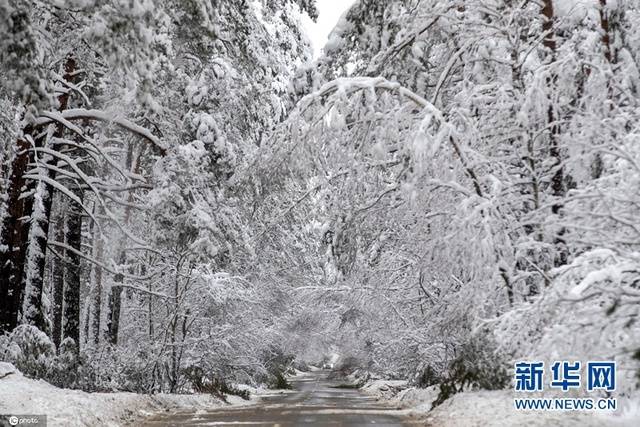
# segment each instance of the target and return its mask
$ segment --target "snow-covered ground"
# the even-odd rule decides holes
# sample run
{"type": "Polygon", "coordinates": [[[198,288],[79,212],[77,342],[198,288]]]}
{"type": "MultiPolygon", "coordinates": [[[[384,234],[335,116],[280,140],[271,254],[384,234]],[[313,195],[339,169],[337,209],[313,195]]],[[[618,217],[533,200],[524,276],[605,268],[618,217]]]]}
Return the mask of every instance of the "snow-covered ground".
{"type": "Polygon", "coordinates": [[[510,390],[486,391],[470,391],[457,394],[432,410],[432,402],[438,397],[438,390],[436,386],[423,389],[407,386],[407,382],[399,381],[375,380],[367,383],[361,390],[392,406],[403,408],[403,413],[413,418],[424,420],[426,424],[441,427],[467,427],[482,426],[501,427],[524,426],[600,427],[604,426],[619,427],[637,427],[640,423],[640,402],[618,398],[620,409],[613,413],[593,411],[585,412],[541,411],[516,411],[513,406],[514,392],[510,390]]]}
{"type": "MultiPolygon", "coordinates": [[[[640,402],[618,398],[620,409],[614,413],[599,412],[517,411],[513,408],[514,392],[510,390],[488,391],[471,391],[457,394],[431,411],[432,402],[439,395],[436,387],[422,389],[409,386],[407,382],[376,379],[367,382],[361,390],[396,408],[402,408],[401,413],[415,419],[423,420],[426,424],[441,427],[464,427],[483,426],[506,427],[525,425],[529,426],[634,427],[640,425],[640,402]]],[[[48,426],[120,426],[130,424],[151,415],[167,411],[190,410],[198,411],[224,406],[224,402],[210,395],[176,395],[166,394],[146,395],[131,393],[87,393],[82,391],[57,388],[42,380],[33,380],[25,377],[10,364],[0,362],[0,414],[11,415],[47,415],[48,426]]],[[[251,403],[234,396],[228,396],[229,404],[242,405],[251,403]]],[[[264,391],[251,389],[253,398],[264,395],[264,391]]]]}
{"type": "MultiPolygon", "coordinates": [[[[208,409],[226,405],[222,401],[210,395],[179,395],[165,394],[147,395],[131,393],[87,393],[82,391],[57,388],[42,380],[33,380],[25,377],[10,364],[0,362],[0,414],[11,415],[47,415],[47,426],[79,427],[84,426],[121,426],[153,414],[165,411],[190,409],[197,410],[208,409]]],[[[240,405],[250,403],[235,396],[228,396],[229,404],[240,405]]]]}
{"type": "Polygon", "coordinates": [[[500,390],[496,391],[484,391],[466,392],[455,395],[430,412],[426,414],[426,419],[432,424],[444,427],[461,427],[484,426],[506,427],[517,426],[549,426],[602,427],[606,426],[617,427],[637,427],[640,423],[640,408],[637,402],[615,413],[594,411],[585,412],[549,411],[518,411],[514,409],[513,404],[514,393],[510,390],[500,390]]]}

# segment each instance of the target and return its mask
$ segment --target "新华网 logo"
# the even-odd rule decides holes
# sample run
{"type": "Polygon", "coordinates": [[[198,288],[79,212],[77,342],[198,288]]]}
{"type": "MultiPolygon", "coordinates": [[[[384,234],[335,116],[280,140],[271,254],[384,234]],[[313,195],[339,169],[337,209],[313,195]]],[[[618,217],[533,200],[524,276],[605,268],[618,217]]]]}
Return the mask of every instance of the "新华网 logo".
{"type": "MultiPolygon", "coordinates": [[[[616,364],[612,361],[589,361],[584,365],[579,361],[554,361],[547,370],[543,361],[518,361],[514,367],[514,388],[516,392],[543,392],[547,385],[549,389],[564,391],[584,389],[588,392],[601,391],[609,393],[616,390],[616,364]],[[545,378],[548,373],[549,379],[545,378]]],[[[615,410],[617,406],[616,398],[515,398],[514,403],[515,408],[521,410],[615,410]]]]}

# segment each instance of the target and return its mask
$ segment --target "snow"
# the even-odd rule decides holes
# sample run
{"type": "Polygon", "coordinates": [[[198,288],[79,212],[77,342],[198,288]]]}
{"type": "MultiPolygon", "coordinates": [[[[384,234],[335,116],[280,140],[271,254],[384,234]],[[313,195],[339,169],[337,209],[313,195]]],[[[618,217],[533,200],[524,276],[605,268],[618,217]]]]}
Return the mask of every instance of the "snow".
{"type": "Polygon", "coordinates": [[[12,374],[16,372],[15,368],[12,364],[4,362],[0,362],[0,379],[12,374]]]}
{"type": "Polygon", "coordinates": [[[640,401],[618,397],[619,410],[614,413],[608,412],[518,411],[513,408],[513,397],[525,397],[511,390],[479,391],[469,391],[456,394],[433,409],[432,404],[439,395],[438,385],[425,388],[409,387],[406,381],[372,380],[362,387],[362,391],[375,397],[380,401],[394,407],[403,408],[399,413],[438,427],[455,427],[492,426],[496,427],[527,426],[541,427],[553,425],[594,427],[599,426],[626,427],[637,426],[640,415],[640,401]]]}
{"type": "Polygon", "coordinates": [[[573,23],[574,25],[581,22],[590,14],[597,19],[597,15],[596,14],[599,8],[598,0],[554,0],[554,9],[555,15],[566,20],[573,23]]]}
{"type": "Polygon", "coordinates": [[[602,283],[610,279],[614,281],[619,282],[620,278],[620,271],[616,267],[618,266],[610,266],[600,270],[589,272],[579,285],[570,290],[570,294],[574,296],[581,296],[584,291],[594,284],[602,283]]]}
{"type": "Polygon", "coordinates": [[[362,389],[365,393],[373,395],[380,397],[395,396],[398,392],[407,388],[408,382],[404,380],[375,380],[367,383],[362,389]]]}
{"type": "Polygon", "coordinates": [[[460,427],[483,426],[508,427],[517,425],[536,426],[540,427],[553,425],[594,427],[599,426],[637,426],[637,419],[634,411],[621,411],[622,413],[613,415],[605,412],[588,412],[538,411],[518,411],[513,408],[514,391],[508,390],[499,390],[497,391],[476,391],[457,394],[437,407],[426,416],[428,422],[444,427],[460,427]]]}
{"type": "MultiPolygon", "coordinates": [[[[42,380],[34,380],[26,378],[9,363],[0,362],[0,414],[47,414],[48,426],[118,426],[162,411],[179,410],[204,410],[222,406],[225,403],[210,395],[179,395],[165,394],[147,395],[131,393],[88,393],[82,391],[58,388],[42,380]]],[[[246,401],[234,396],[229,396],[228,400],[233,405],[246,404],[246,401]]]]}
{"type": "Polygon", "coordinates": [[[129,131],[147,140],[158,148],[163,155],[166,154],[167,149],[158,137],[145,128],[134,123],[124,118],[95,109],[89,109],[78,108],[66,110],[60,113],[56,112],[43,112],[39,118],[33,123],[37,126],[41,126],[56,121],[80,135],[84,133],[69,121],[82,119],[95,120],[107,122],[112,122],[129,131]]]}

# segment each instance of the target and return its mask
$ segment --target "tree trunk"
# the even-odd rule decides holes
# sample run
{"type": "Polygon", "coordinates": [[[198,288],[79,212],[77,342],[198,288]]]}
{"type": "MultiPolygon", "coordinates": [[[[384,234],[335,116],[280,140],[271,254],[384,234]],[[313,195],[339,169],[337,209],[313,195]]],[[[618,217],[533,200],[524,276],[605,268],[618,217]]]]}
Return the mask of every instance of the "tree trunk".
{"type": "MultiPolygon", "coordinates": [[[[52,301],[53,305],[52,310],[52,337],[57,349],[59,348],[62,340],[63,297],[64,287],[64,265],[65,261],[64,258],[55,258],[50,261],[53,263],[52,284],[52,301]]],[[[65,219],[64,208],[59,204],[63,203],[63,197],[59,194],[56,198],[56,204],[61,207],[57,208],[58,213],[54,221],[56,225],[55,232],[55,241],[60,242],[64,242],[65,236],[65,219]]],[[[64,252],[59,255],[63,256],[64,252]]]]}
{"type": "MultiPolygon", "coordinates": [[[[551,104],[548,109],[548,122],[550,126],[549,143],[549,153],[554,161],[554,172],[551,182],[552,194],[557,197],[564,196],[563,170],[560,149],[558,142],[558,135],[560,130],[557,124],[556,113],[551,104]]],[[[543,5],[542,14],[544,15],[543,30],[545,34],[543,44],[548,51],[550,62],[555,61],[557,48],[555,34],[553,28],[554,15],[553,0],[544,0],[543,5]]],[[[563,205],[559,202],[552,205],[552,212],[557,215],[563,205]]],[[[549,86],[553,87],[556,83],[556,76],[551,76],[547,82],[549,86]]]]}
{"type": "MultiPolygon", "coordinates": [[[[82,230],[82,220],[81,207],[74,205],[68,212],[67,220],[66,241],[68,246],[76,251],[67,250],[67,262],[65,272],[64,307],[64,311],[63,334],[64,338],[72,338],[76,344],[76,351],[79,351],[80,339],[80,292],[81,262],[79,254],[81,250],[82,230]]],[[[74,189],[74,193],[82,200],[82,191],[79,189],[74,189]]]]}
{"type": "MultiPolygon", "coordinates": [[[[101,336],[102,295],[103,281],[103,273],[102,268],[98,265],[93,265],[93,271],[94,275],[93,280],[93,294],[92,307],[93,305],[92,316],[91,332],[93,335],[93,341],[97,346],[100,342],[101,336]]],[[[94,227],[93,236],[94,242],[93,256],[96,261],[101,261],[103,257],[104,247],[104,243],[99,231],[98,227],[94,227]]]]}
{"type": "MultiPolygon", "coordinates": [[[[602,38],[603,52],[606,60],[611,66],[617,63],[617,54],[612,44],[612,38],[611,33],[614,32],[615,25],[612,25],[611,19],[607,11],[607,0],[600,0],[600,22],[602,33],[602,38]]],[[[604,166],[602,155],[598,152],[596,152],[591,165],[591,176],[594,180],[600,178],[603,172],[604,166]]],[[[612,89],[612,85],[608,83],[608,94],[610,98],[613,96],[612,89]]],[[[613,103],[609,103],[609,112],[613,109],[613,103]]]]}
{"type": "Polygon", "coordinates": [[[83,338],[83,346],[87,344],[90,340],[91,322],[91,316],[92,300],[91,295],[88,295],[85,300],[84,307],[84,319],[81,323],[83,330],[83,334],[79,335],[83,338]]]}
{"type": "Polygon", "coordinates": [[[117,346],[120,319],[121,305],[121,296],[123,288],[114,283],[111,288],[111,291],[109,297],[109,308],[108,331],[108,335],[110,343],[117,346]]]}
{"type": "Polygon", "coordinates": [[[42,147],[44,136],[35,136],[35,130],[30,124],[24,128],[22,136],[17,140],[17,153],[12,162],[7,192],[7,209],[0,234],[0,277],[4,280],[0,280],[0,333],[11,331],[17,326],[23,292],[22,285],[22,280],[25,264],[30,224],[28,220],[32,216],[33,208],[33,196],[37,186],[35,181],[25,179],[24,175],[33,160],[34,154],[29,140],[33,140],[35,147],[42,147]],[[21,198],[23,194],[30,196],[21,198]]]}
{"type": "MultiPolygon", "coordinates": [[[[53,189],[43,182],[39,182],[36,188],[35,200],[29,232],[26,259],[26,265],[23,271],[24,276],[21,285],[24,295],[20,319],[21,323],[32,325],[50,335],[49,324],[43,304],[44,282],[44,275],[46,256],[46,248],[48,240],[50,218],[53,196],[53,189]]],[[[40,173],[46,173],[50,179],[55,179],[55,172],[48,170],[40,173]]]]}
{"type": "MultiPolygon", "coordinates": [[[[554,199],[551,209],[553,215],[559,216],[564,205],[563,199],[566,194],[565,177],[561,148],[559,144],[560,127],[558,123],[558,115],[553,106],[551,101],[547,113],[547,118],[550,129],[549,134],[549,156],[552,160],[551,194],[554,199]]],[[[553,62],[556,58],[557,50],[557,46],[555,34],[553,27],[555,16],[553,4],[553,0],[543,0],[543,4],[542,13],[544,17],[543,28],[544,34],[543,45],[548,50],[547,54],[549,58],[548,63],[553,62]]],[[[555,234],[553,241],[556,251],[554,263],[556,267],[566,265],[568,261],[568,254],[564,238],[565,228],[560,228],[555,234]]],[[[549,87],[549,92],[553,93],[555,85],[557,84],[557,77],[553,74],[546,80],[549,87]]]]}
{"type": "Polygon", "coordinates": [[[600,0],[600,20],[602,32],[602,41],[604,53],[606,60],[610,63],[614,62],[613,57],[611,46],[610,25],[609,18],[606,10],[607,4],[607,0],[600,0]]]}

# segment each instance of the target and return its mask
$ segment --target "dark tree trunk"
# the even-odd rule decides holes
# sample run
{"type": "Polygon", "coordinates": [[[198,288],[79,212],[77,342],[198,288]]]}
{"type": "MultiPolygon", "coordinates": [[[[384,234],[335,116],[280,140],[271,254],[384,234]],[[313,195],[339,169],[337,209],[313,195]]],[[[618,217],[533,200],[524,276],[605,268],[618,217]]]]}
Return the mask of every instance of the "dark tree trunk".
{"type": "MultiPolygon", "coordinates": [[[[64,278],[64,258],[56,258],[52,259],[53,266],[52,279],[52,337],[57,349],[62,341],[62,333],[64,278]]],[[[59,207],[55,222],[57,225],[55,231],[55,241],[60,242],[64,242],[65,236],[65,216],[63,208],[59,207]]],[[[62,196],[58,195],[56,203],[62,203],[62,196]]],[[[60,253],[62,257],[64,252],[60,253]]]]}
{"type": "MultiPolygon", "coordinates": [[[[560,130],[557,123],[556,112],[551,104],[548,109],[548,122],[550,126],[549,143],[549,152],[550,156],[554,161],[554,171],[551,182],[552,194],[557,197],[564,197],[564,173],[562,163],[560,148],[558,142],[558,137],[560,130]]],[[[544,15],[543,30],[546,33],[542,44],[547,48],[550,61],[554,60],[556,56],[556,40],[553,28],[554,16],[553,0],[544,0],[543,5],[542,14],[544,15]]],[[[562,203],[555,203],[552,207],[552,212],[557,215],[562,207],[562,203]]],[[[548,85],[552,88],[556,83],[556,76],[551,76],[548,80],[548,85]]]]}
{"type": "MultiPolygon", "coordinates": [[[[560,216],[564,203],[563,199],[566,194],[566,187],[565,181],[571,178],[565,175],[561,148],[559,144],[560,127],[558,117],[558,113],[550,102],[547,114],[548,124],[550,128],[549,135],[549,156],[553,161],[551,183],[551,195],[555,198],[551,208],[552,215],[560,216]]],[[[553,4],[553,0],[543,0],[543,4],[542,13],[544,17],[543,28],[545,35],[543,40],[543,44],[548,51],[549,62],[555,61],[557,51],[557,46],[555,32],[553,28],[555,13],[553,4]]],[[[556,267],[566,265],[568,261],[568,253],[564,237],[566,230],[562,227],[554,233],[553,241],[556,251],[554,263],[556,267]]],[[[547,80],[550,93],[552,93],[557,82],[557,76],[552,74],[547,80]]]]}
{"type": "Polygon", "coordinates": [[[32,138],[37,148],[42,146],[45,137],[35,137],[35,129],[29,124],[23,131],[23,136],[17,140],[17,153],[11,164],[11,174],[9,178],[7,193],[7,207],[6,216],[3,221],[0,238],[0,289],[0,333],[11,331],[17,326],[23,292],[22,285],[22,280],[25,264],[30,224],[29,220],[33,211],[33,195],[37,186],[35,181],[25,179],[24,176],[29,166],[33,161],[33,153],[31,145],[28,140],[32,138]],[[20,198],[22,194],[28,194],[31,196],[20,198]]]}
{"type": "Polygon", "coordinates": [[[109,297],[109,311],[110,315],[108,321],[108,335],[110,343],[117,346],[118,338],[119,327],[121,308],[121,296],[123,288],[113,283],[109,297]]]}
{"type": "Polygon", "coordinates": [[[92,301],[90,295],[86,300],[85,304],[84,321],[80,324],[83,325],[83,337],[84,339],[82,344],[85,345],[89,342],[90,338],[91,322],[91,315],[92,301]]]}
{"type": "MultiPolygon", "coordinates": [[[[73,205],[67,214],[66,241],[67,245],[74,250],[67,250],[67,260],[65,272],[64,311],[63,334],[64,338],[72,338],[76,344],[76,350],[79,350],[80,340],[80,294],[81,262],[79,254],[81,250],[82,230],[82,222],[81,207],[73,205]]],[[[74,189],[74,193],[82,200],[82,191],[79,189],[74,189]]]]}
{"type": "MultiPolygon", "coordinates": [[[[615,35],[615,22],[612,22],[607,10],[607,0],[600,0],[600,23],[602,31],[602,37],[601,39],[605,58],[609,64],[613,65],[617,63],[617,54],[612,45],[612,31],[615,35]]],[[[596,152],[593,159],[591,167],[591,175],[593,179],[597,179],[601,177],[604,169],[604,164],[600,153],[596,152]]],[[[612,90],[612,85],[608,84],[608,91],[609,97],[613,97],[612,90]]],[[[614,103],[609,103],[609,110],[610,112],[613,108],[614,103]]],[[[588,67],[586,71],[591,71],[588,67]]]]}
{"type": "Polygon", "coordinates": [[[600,0],[600,20],[602,31],[602,41],[605,58],[611,63],[613,62],[613,56],[611,47],[610,24],[609,18],[606,10],[607,4],[607,0],[600,0]]]}
{"type": "Polygon", "coordinates": [[[543,6],[542,13],[544,17],[544,20],[542,28],[545,35],[543,42],[544,46],[549,50],[551,54],[555,55],[556,49],[556,40],[553,28],[553,24],[555,15],[553,4],[553,0],[543,0],[543,6]]]}

